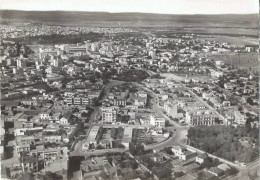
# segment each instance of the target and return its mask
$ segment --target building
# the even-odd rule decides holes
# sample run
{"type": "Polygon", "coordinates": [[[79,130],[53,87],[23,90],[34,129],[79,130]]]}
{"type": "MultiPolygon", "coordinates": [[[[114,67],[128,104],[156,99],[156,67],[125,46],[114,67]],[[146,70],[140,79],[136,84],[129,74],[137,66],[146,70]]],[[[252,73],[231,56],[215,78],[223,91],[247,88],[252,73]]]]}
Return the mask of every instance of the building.
{"type": "MultiPolygon", "coordinates": [[[[89,158],[81,162],[80,167],[80,169],[79,180],[90,180],[95,179],[100,176],[101,173],[104,173],[108,175],[113,179],[117,179],[117,167],[112,164],[112,166],[109,162],[106,157],[92,157],[94,158],[89,158]]],[[[112,161],[114,162],[114,158],[112,161]]]]}
{"type": "Polygon", "coordinates": [[[112,124],[116,122],[117,116],[117,109],[116,111],[115,107],[103,107],[101,108],[102,118],[102,122],[104,123],[108,123],[112,124]]]}
{"type": "MultiPolygon", "coordinates": [[[[57,148],[40,149],[35,149],[30,151],[30,156],[33,156],[44,161],[44,167],[48,166],[54,163],[56,162],[54,161],[59,161],[63,160],[67,161],[68,159],[68,154],[69,152],[67,147],[55,147],[57,148]]],[[[56,170],[58,168],[57,166],[56,170]]]]}
{"type": "Polygon", "coordinates": [[[194,125],[192,126],[209,125],[214,125],[215,123],[216,117],[213,113],[213,112],[205,110],[204,111],[200,110],[202,111],[189,111],[191,112],[187,111],[186,114],[186,123],[189,124],[194,125]]]}
{"type": "Polygon", "coordinates": [[[234,122],[240,125],[245,125],[246,123],[246,116],[245,115],[240,113],[239,111],[235,111],[234,114],[234,120],[235,118],[234,122]]]}
{"type": "Polygon", "coordinates": [[[171,149],[175,156],[179,157],[179,159],[185,160],[185,161],[190,159],[191,158],[195,157],[196,156],[196,152],[189,151],[185,148],[178,146],[173,146],[172,149],[171,149]]]}
{"type": "Polygon", "coordinates": [[[165,126],[165,119],[163,118],[159,118],[157,117],[153,114],[151,114],[150,117],[150,124],[157,128],[164,128],[165,126]]]}
{"type": "Polygon", "coordinates": [[[173,118],[177,116],[178,103],[177,102],[169,103],[171,102],[167,102],[165,103],[164,104],[164,108],[168,116],[173,117],[173,118]]]}
{"type": "Polygon", "coordinates": [[[51,119],[50,118],[50,112],[43,112],[39,114],[41,120],[51,119]]]}
{"type": "Polygon", "coordinates": [[[210,70],[211,77],[219,78],[219,77],[223,76],[223,72],[214,70],[215,69],[210,69],[209,72],[210,70]]]}
{"type": "Polygon", "coordinates": [[[77,96],[75,97],[66,97],[64,100],[65,103],[69,106],[84,106],[89,105],[89,98],[87,97],[81,96],[83,97],[77,96]]]}
{"type": "Polygon", "coordinates": [[[118,98],[116,99],[114,99],[114,106],[125,107],[126,105],[126,99],[122,99],[118,98]]]}
{"type": "Polygon", "coordinates": [[[202,153],[204,154],[201,154],[197,156],[196,157],[195,161],[200,164],[204,163],[204,162],[206,158],[207,160],[208,156],[206,153],[202,153]]]}
{"type": "Polygon", "coordinates": [[[92,126],[87,137],[83,143],[82,148],[84,150],[94,149],[96,147],[97,143],[96,138],[99,131],[99,126],[92,126]]]}
{"type": "Polygon", "coordinates": [[[127,148],[129,148],[129,144],[132,140],[132,132],[133,128],[131,127],[125,127],[124,132],[124,134],[122,140],[122,144],[127,148]]]}
{"type": "Polygon", "coordinates": [[[257,45],[245,45],[245,50],[248,52],[256,52],[256,50],[260,47],[257,45]]]}
{"type": "Polygon", "coordinates": [[[54,55],[52,56],[57,55],[57,53],[59,50],[59,49],[52,47],[47,47],[43,48],[39,48],[39,58],[41,59],[46,57],[47,56],[54,55]]]}
{"type": "Polygon", "coordinates": [[[17,62],[17,67],[18,67],[22,68],[27,67],[27,63],[25,59],[18,59],[17,62]]]}
{"type": "Polygon", "coordinates": [[[217,166],[217,167],[222,170],[225,171],[227,171],[231,169],[229,165],[223,163],[217,166]]]}

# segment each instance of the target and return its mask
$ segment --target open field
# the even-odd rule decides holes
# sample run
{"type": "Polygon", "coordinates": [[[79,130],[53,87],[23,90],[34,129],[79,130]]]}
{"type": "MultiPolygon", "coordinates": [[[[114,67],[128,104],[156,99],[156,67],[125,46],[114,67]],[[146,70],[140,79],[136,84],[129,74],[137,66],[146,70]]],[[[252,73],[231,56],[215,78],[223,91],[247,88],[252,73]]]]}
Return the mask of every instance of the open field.
{"type": "MultiPolygon", "coordinates": [[[[172,37],[172,35],[177,34],[196,34],[196,35],[208,37],[208,36],[219,37],[237,38],[238,37],[243,39],[246,37],[253,39],[258,39],[258,29],[256,28],[233,27],[229,27],[229,24],[225,27],[211,26],[206,25],[208,24],[202,24],[201,27],[165,27],[161,30],[158,30],[158,28],[144,28],[145,31],[150,32],[154,34],[159,37],[172,37]]],[[[241,39],[236,39],[239,40],[241,39]]]]}
{"type": "Polygon", "coordinates": [[[227,64],[230,64],[237,68],[242,69],[247,69],[251,71],[257,71],[259,66],[258,55],[257,53],[243,53],[235,54],[237,53],[234,53],[230,54],[224,54],[210,55],[208,56],[216,61],[219,60],[223,61],[227,64]]]}
{"type": "Polygon", "coordinates": [[[215,35],[209,36],[211,35],[199,35],[199,37],[200,37],[207,40],[219,42],[217,43],[227,43],[233,45],[241,46],[248,45],[257,45],[259,40],[257,38],[251,37],[246,37],[242,36],[236,37],[231,36],[215,35]]]}

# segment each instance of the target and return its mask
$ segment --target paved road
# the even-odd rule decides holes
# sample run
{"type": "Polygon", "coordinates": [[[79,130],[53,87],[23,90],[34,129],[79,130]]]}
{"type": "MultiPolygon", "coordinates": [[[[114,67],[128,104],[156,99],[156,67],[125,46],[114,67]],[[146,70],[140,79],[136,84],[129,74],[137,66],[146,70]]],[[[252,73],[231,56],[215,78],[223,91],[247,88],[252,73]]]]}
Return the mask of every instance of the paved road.
{"type": "Polygon", "coordinates": [[[247,166],[241,167],[237,167],[237,168],[239,171],[239,173],[234,176],[230,176],[224,179],[225,180],[251,180],[249,179],[259,180],[260,178],[260,159],[258,158],[257,160],[253,162],[248,164],[247,166]],[[251,178],[248,177],[250,176],[251,178]]]}
{"type": "Polygon", "coordinates": [[[82,150],[70,152],[70,156],[86,156],[86,157],[94,155],[93,156],[103,155],[101,154],[109,153],[124,152],[128,150],[124,149],[114,148],[116,149],[104,149],[100,150],[88,151],[82,151],[82,150]]]}
{"type": "Polygon", "coordinates": [[[171,122],[173,125],[173,127],[166,128],[168,129],[175,134],[171,137],[165,141],[164,142],[153,145],[150,145],[146,146],[147,151],[148,150],[151,149],[160,150],[164,148],[164,147],[168,147],[173,145],[176,144],[182,144],[184,140],[185,141],[187,133],[187,127],[179,125],[179,124],[172,120],[167,116],[163,113],[162,107],[160,107],[158,103],[159,103],[158,95],[146,87],[145,87],[142,85],[135,83],[136,85],[137,86],[148,92],[153,98],[151,102],[152,104],[152,110],[158,117],[162,117],[167,120],[171,122]]]}

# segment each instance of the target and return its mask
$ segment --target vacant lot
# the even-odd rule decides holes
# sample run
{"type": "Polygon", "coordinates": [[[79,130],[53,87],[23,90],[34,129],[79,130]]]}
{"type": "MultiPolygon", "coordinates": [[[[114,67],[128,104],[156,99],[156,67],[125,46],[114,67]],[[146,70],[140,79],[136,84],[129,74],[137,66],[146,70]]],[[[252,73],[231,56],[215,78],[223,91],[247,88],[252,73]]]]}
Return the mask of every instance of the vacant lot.
{"type": "Polygon", "coordinates": [[[258,58],[258,54],[256,53],[243,53],[235,54],[237,53],[233,53],[231,54],[224,54],[210,55],[210,57],[214,59],[216,61],[220,60],[226,62],[224,63],[229,64],[235,67],[236,68],[242,69],[246,69],[254,72],[258,70],[259,63],[258,58]]]}
{"type": "Polygon", "coordinates": [[[258,44],[258,40],[257,38],[249,37],[240,36],[239,38],[237,37],[230,36],[216,35],[208,36],[210,35],[199,35],[199,37],[200,37],[207,40],[219,42],[217,43],[227,43],[233,45],[241,46],[248,45],[254,45],[258,44]]]}

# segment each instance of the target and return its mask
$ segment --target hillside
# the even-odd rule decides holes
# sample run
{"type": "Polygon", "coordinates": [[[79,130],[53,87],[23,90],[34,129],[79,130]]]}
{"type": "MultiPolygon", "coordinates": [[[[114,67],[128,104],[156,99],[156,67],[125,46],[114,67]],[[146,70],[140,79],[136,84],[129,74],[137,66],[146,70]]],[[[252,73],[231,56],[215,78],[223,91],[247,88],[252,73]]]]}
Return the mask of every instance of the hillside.
{"type": "Polygon", "coordinates": [[[139,13],[119,13],[97,12],[56,11],[27,11],[5,10],[0,10],[0,15],[1,19],[11,21],[17,21],[33,23],[40,23],[52,25],[66,25],[77,26],[110,27],[156,27],[160,26],[165,27],[229,27],[252,28],[257,29],[258,25],[258,14],[238,15],[175,15],[161,14],[139,13]]]}

